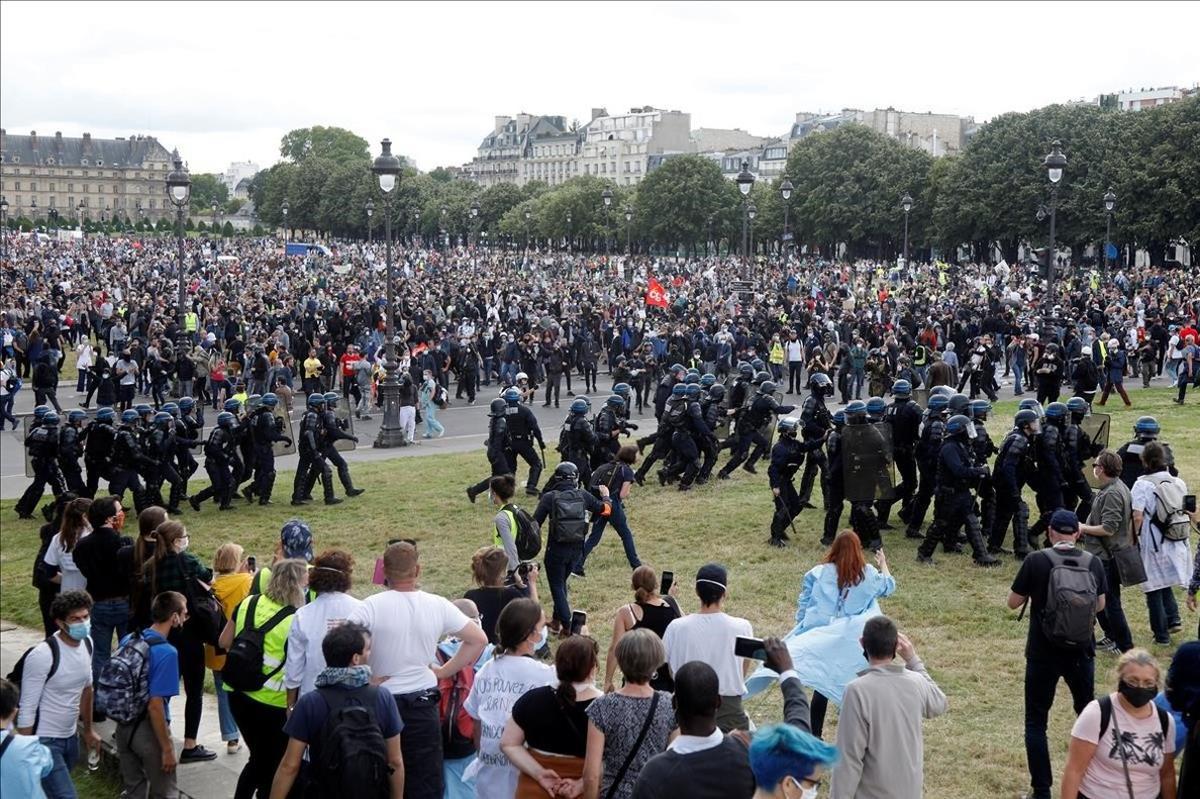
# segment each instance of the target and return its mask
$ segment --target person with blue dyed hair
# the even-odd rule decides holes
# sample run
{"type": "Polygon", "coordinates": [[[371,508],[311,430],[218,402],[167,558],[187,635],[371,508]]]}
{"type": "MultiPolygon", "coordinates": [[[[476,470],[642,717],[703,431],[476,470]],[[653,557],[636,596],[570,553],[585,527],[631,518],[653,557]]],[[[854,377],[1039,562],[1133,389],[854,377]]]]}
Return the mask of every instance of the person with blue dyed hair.
{"type": "Polygon", "coordinates": [[[755,733],[749,749],[750,763],[757,785],[754,799],[816,799],[821,782],[820,774],[837,760],[839,750],[806,732],[788,724],[777,724],[765,727],[755,733]]]}

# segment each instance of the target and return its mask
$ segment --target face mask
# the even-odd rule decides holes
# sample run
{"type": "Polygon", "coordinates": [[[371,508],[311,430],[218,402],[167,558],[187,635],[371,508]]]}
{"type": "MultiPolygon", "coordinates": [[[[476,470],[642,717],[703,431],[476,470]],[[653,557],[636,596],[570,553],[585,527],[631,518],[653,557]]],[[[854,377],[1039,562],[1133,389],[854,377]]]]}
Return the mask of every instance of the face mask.
{"type": "Polygon", "coordinates": [[[539,641],[534,651],[540,651],[548,642],[548,625],[543,625],[539,641]]]}
{"type": "Polygon", "coordinates": [[[1136,708],[1141,708],[1153,700],[1157,693],[1157,688],[1146,688],[1134,686],[1121,680],[1118,687],[1119,693],[1136,708]]]}
{"type": "Polygon", "coordinates": [[[188,548],[190,542],[188,538],[183,538],[178,540],[176,550],[179,554],[185,552],[188,548]]]}
{"type": "Polygon", "coordinates": [[[818,786],[810,786],[812,787],[802,789],[800,799],[816,799],[818,794],[818,786]]]}
{"type": "Polygon", "coordinates": [[[77,641],[82,641],[90,635],[91,625],[90,619],[84,621],[68,624],[67,631],[68,636],[77,641]]]}

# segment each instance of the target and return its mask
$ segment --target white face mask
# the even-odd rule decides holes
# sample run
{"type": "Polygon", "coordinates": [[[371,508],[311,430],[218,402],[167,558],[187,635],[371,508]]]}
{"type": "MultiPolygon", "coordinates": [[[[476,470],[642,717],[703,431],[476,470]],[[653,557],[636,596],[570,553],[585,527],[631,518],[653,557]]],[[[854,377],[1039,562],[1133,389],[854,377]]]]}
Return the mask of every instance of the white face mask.
{"type": "Polygon", "coordinates": [[[812,786],[806,789],[802,789],[800,799],[817,799],[818,786],[812,786]]]}

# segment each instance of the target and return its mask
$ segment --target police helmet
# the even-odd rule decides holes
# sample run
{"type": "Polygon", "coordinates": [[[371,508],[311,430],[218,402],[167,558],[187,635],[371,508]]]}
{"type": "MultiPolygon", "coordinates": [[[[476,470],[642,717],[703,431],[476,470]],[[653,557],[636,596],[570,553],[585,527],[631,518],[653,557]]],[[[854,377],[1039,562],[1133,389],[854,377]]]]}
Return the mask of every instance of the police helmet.
{"type": "Polygon", "coordinates": [[[1037,399],[1027,398],[1020,401],[1018,408],[1021,410],[1030,410],[1036,413],[1039,418],[1044,414],[1041,406],[1037,399]]]}
{"type": "Polygon", "coordinates": [[[490,406],[490,415],[494,417],[504,415],[507,404],[503,398],[496,398],[491,401],[490,406]]]}
{"type": "Polygon", "coordinates": [[[161,405],[159,410],[174,414],[179,410],[179,405],[174,402],[168,402],[161,405]]]}
{"type": "Polygon", "coordinates": [[[327,392],[323,395],[327,405],[331,406],[335,405],[340,398],[341,395],[335,392],[327,392]]]}
{"type": "Polygon", "coordinates": [[[160,411],[156,413],[153,419],[153,423],[161,425],[172,421],[172,417],[170,413],[165,411],[160,411]]]}
{"type": "Polygon", "coordinates": [[[946,433],[949,435],[959,435],[967,433],[970,422],[967,416],[960,414],[954,414],[946,423],[946,433]]]}
{"type": "Polygon", "coordinates": [[[755,371],[754,367],[750,363],[743,362],[738,365],[739,376],[747,378],[753,378],[755,371]]]}
{"type": "Polygon", "coordinates": [[[684,384],[679,383],[672,387],[671,393],[672,397],[681,397],[685,395],[686,389],[684,384]]]}
{"type": "Polygon", "coordinates": [[[108,422],[113,421],[116,417],[116,411],[111,407],[102,407],[98,409],[96,416],[96,420],[102,422],[108,422]]]}
{"type": "Polygon", "coordinates": [[[1161,428],[1155,417],[1149,416],[1142,416],[1136,422],[1134,428],[1135,434],[1141,436],[1157,436],[1160,432],[1161,428]]]}
{"type": "Polygon", "coordinates": [[[706,389],[715,384],[717,379],[715,374],[709,373],[704,373],[700,379],[700,385],[706,389]]]}
{"type": "Polygon", "coordinates": [[[756,371],[761,371],[765,369],[765,365],[764,361],[760,358],[756,358],[751,361],[752,366],[756,371]]]}
{"type": "Polygon", "coordinates": [[[697,373],[689,372],[685,377],[683,382],[686,384],[692,384],[699,385],[701,381],[701,376],[697,373]]]}
{"type": "Polygon", "coordinates": [[[798,433],[799,424],[797,419],[790,417],[785,417],[780,419],[777,425],[777,431],[782,435],[794,437],[798,433]]]}
{"type": "MultiPolygon", "coordinates": [[[[241,409],[241,401],[231,398],[225,401],[223,408],[225,412],[236,413],[241,409]]],[[[310,403],[311,405],[311,398],[310,403]]]]}
{"type": "Polygon", "coordinates": [[[255,409],[262,403],[262,395],[256,393],[248,396],[246,403],[248,409],[255,409]]]}
{"type": "Polygon", "coordinates": [[[519,404],[521,397],[521,393],[518,389],[510,387],[503,392],[502,397],[508,405],[514,406],[519,404]]]}
{"type": "Polygon", "coordinates": [[[272,393],[268,393],[263,395],[260,401],[260,405],[270,408],[275,408],[278,403],[278,398],[276,394],[272,393]]]}
{"type": "Polygon", "coordinates": [[[42,418],[42,424],[48,426],[52,426],[59,423],[59,417],[57,413],[53,411],[47,411],[42,418]]]}
{"type": "Polygon", "coordinates": [[[81,422],[87,417],[86,411],[79,409],[70,409],[67,414],[67,418],[69,423],[81,422]]]}
{"type": "Polygon", "coordinates": [[[977,399],[970,402],[970,414],[972,418],[981,421],[986,420],[987,416],[990,412],[992,408],[991,404],[987,400],[977,399]]]}
{"type": "Polygon", "coordinates": [[[1061,402],[1052,402],[1046,406],[1044,414],[1047,419],[1054,420],[1060,420],[1065,418],[1068,412],[1066,404],[1061,402]]]}
{"type": "Polygon", "coordinates": [[[130,408],[122,412],[120,419],[123,424],[128,424],[136,422],[139,418],[136,410],[130,408]]]}
{"type": "Polygon", "coordinates": [[[692,367],[687,369],[687,376],[695,375],[698,379],[701,375],[699,369],[692,367]]]}
{"type": "Polygon", "coordinates": [[[761,370],[756,372],[751,382],[756,385],[760,385],[765,381],[769,381],[771,377],[770,373],[764,370],[761,370]]]}
{"type": "Polygon", "coordinates": [[[523,372],[518,372],[515,378],[516,382],[520,382],[522,380],[528,381],[528,375],[523,372]]]}
{"type": "Polygon", "coordinates": [[[1089,410],[1089,404],[1085,398],[1077,396],[1069,399],[1066,404],[1069,411],[1073,414],[1086,415],[1089,410]]]}
{"type": "Polygon", "coordinates": [[[949,402],[949,398],[944,394],[931,395],[928,404],[928,410],[935,414],[944,412],[948,408],[949,402]]]}
{"type": "Polygon", "coordinates": [[[935,387],[930,390],[930,396],[944,395],[948,398],[955,393],[953,389],[945,385],[941,385],[935,387]]]}
{"type": "Polygon", "coordinates": [[[33,414],[35,421],[41,421],[50,410],[50,406],[44,405],[40,405],[34,408],[33,414]]]}
{"type": "Polygon", "coordinates": [[[770,380],[766,380],[759,385],[758,392],[761,395],[773,395],[777,388],[776,384],[770,380]]]}
{"type": "Polygon", "coordinates": [[[235,417],[233,413],[227,412],[222,412],[217,415],[217,419],[216,419],[218,427],[226,428],[231,427],[235,421],[235,417]]]}
{"type": "Polygon", "coordinates": [[[631,394],[631,388],[629,384],[624,382],[614,384],[613,390],[614,394],[620,395],[621,397],[626,398],[631,394]]]}
{"type": "Polygon", "coordinates": [[[190,412],[195,406],[195,399],[189,396],[184,396],[179,399],[178,406],[182,412],[190,412]]]}
{"type": "Polygon", "coordinates": [[[308,407],[317,407],[325,404],[325,398],[323,393],[312,393],[308,396],[307,403],[308,407]]]}
{"type": "Polygon", "coordinates": [[[679,363],[671,364],[669,371],[672,375],[686,374],[687,370],[683,364],[679,363]]]}
{"type": "Polygon", "coordinates": [[[724,385],[718,383],[711,386],[708,390],[708,395],[712,401],[720,403],[725,397],[726,393],[726,389],[724,385]]]}
{"type": "Polygon", "coordinates": [[[824,373],[819,372],[811,375],[809,381],[809,389],[813,394],[822,395],[826,397],[832,396],[834,392],[834,387],[832,382],[828,375],[824,373]]]}
{"type": "Polygon", "coordinates": [[[844,410],[838,410],[833,413],[832,418],[834,425],[840,427],[845,425],[846,421],[846,415],[844,410]]]}
{"type": "Polygon", "coordinates": [[[701,386],[697,383],[689,383],[685,385],[685,396],[689,399],[698,399],[702,392],[701,386]]]}
{"type": "Polygon", "coordinates": [[[134,409],[139,416],[146,416],[154,413],[154,409],[148,404],[137,404],[134,409]]]}
{"type": "Polygon", "coordinates": [[[847,404],[844,410],[846,418],[855,417],[861,417],[867,415],[867,405],[864,401],[858,400],[854,400],[847,404]]]}
{"type": "Polygon", "coordinates": [[[578,468],[573,462],[566,461],[559,464],[556,468],[553,474],[554,481],[566,481],[572,484],[576,483],[579,477],[578,468]]]}
{"type": "Polygon", "coordinates": [[[588,410],[589,407],[587,402],[581,398],[574,399],[569,408],[570,412],[574,414],[585,414],[588,410]]]}
{"type": "Polygon", "coordinates": [[[606,405],[619,410],[624,409],[626,403],[624,398],[618,394],[612,394],[606,400],[606,405]]]}
{"type": "Polygon", "coordinates": [[[884,413],[886,409],[886,401],[881,397],[869,397],[867,401],[867,412],[872,415],[879,415],[884,413]]]}
{"type": "Polygon", "coordinates": [[[1039,417],[1036,412],[1030,409],[1021,409],[1016,414],[1014,418],[1014,426],[1020,428],[1031,424],[1035,424],[1039,421],[1039,417]]]}
{"type": "Polygon", "coordinates": [[[950,396],[948,406],[951,412],[955,414],[962,414],[969,409],[970,399],[966,394],[956,393],[950,396]]]}
{"type": "Polygon", "coordinates": [[[912,387],[910,381],[901,379],[894,382],[892,386],[891,392],[894,397],[898,399],[906,399],[911,398],[912,392],[912,387]]]}

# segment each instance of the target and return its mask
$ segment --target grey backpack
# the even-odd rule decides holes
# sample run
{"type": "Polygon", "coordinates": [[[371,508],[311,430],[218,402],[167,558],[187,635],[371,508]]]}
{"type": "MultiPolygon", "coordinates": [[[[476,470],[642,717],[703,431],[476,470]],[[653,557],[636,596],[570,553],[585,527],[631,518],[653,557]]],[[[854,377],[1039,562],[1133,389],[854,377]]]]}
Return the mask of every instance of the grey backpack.
{"type": "Polygon", "coordinates": [[[1041,550],[1051,560],[1051,569],[1048,582],[1046,601],[1041,620],[1043,632],[1051,643],[1064,649],[1079,650],[1091,646],[1098,594],[1096,580],[1090,569],[1092,555],[1082,551],[1061,552],[1053,548],[1041,550]]]}

